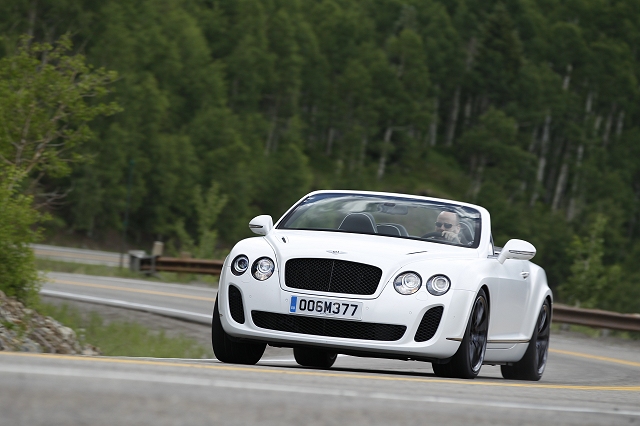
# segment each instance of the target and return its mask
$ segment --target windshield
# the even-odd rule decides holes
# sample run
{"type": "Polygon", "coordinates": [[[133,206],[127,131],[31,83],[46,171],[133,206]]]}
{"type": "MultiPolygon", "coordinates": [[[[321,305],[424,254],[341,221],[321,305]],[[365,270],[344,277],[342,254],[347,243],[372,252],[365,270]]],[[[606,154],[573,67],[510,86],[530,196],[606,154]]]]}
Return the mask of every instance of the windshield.
{"type": "Polygon", "coordinates": [[[416,199],[362,194],[338,194],[324,193],[310,196],[298,204],[278,225],[278,229],[294,229],[343,232],[378,235],[384,237],[404,238],[474,248],[478,247],[480,236],[480,212],[472,208],[453,204],[416,199]]]}

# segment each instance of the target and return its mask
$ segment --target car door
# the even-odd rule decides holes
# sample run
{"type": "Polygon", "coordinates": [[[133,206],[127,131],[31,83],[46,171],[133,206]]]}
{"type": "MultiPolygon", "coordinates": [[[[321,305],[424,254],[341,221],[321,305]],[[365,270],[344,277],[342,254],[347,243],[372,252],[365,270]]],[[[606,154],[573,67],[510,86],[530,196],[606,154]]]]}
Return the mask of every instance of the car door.
{"type": "Polygon", "coordinates": [[[496,302],[491,307],[492,313],[491,317],[492,325],[492,340],[501,341],[518,341],[528,339],[523,330],[525,313],[531,296],[530,269],[530,261],[509,259],[498,267],[499,277],[499,289],[496,302]]]}

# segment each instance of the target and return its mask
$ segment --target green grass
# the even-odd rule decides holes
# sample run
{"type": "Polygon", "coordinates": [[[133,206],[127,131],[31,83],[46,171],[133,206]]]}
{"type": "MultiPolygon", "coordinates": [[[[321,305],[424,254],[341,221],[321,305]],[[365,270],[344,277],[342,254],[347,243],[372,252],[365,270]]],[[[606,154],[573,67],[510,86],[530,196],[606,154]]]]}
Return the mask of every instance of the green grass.
{"type": "Polygon", "coordinates": [[[66,326],[74,329],[82,345],[86,343],[99,347],[103,355],[110,356],[152,357],[165,358],[209,358],[211,355],[207,349],[194,340],[185,336],[169,337],[162,331],[153,331],[139,324],[130,322],[113,322],[108,324],[95,312],[85,315],[75,308],[66,304],[56,306],[42,302],[38,308],[39,313],[50,316],[66,326]]]}
{"type": "Polygon", "coordinates": [[[126,278],[146,280],[160,282],[185,283],[206,283],[217,288],[218,276],[167,272],[159,272],[152,276],[144,273],[131,271],[127,268],[122,268],[99,265],[85,264],[52,260],[40,258],[36,258],[36,266],[38,270],[49,272],[56,272],[73,273],[97,276],[126,278]]]}

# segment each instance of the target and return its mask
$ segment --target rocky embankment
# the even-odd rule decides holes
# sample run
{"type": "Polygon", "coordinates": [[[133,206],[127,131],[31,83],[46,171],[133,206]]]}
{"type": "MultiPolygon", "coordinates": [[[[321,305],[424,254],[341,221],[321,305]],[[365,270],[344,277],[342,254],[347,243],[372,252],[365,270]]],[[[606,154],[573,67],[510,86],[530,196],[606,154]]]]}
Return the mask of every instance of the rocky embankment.
{"type": "Polygon", "coordinates": [[[99,349],[87,344],[82,346],[78,340],[75,332],[70,328],[64,326],[50,317],[41,315],[31,309],[25,308],[23,304],[12,298],[6,297],[4,293],[0,292],[0,351],[14,351],[44,353],[94,355],[100,355],[99,349]]]}

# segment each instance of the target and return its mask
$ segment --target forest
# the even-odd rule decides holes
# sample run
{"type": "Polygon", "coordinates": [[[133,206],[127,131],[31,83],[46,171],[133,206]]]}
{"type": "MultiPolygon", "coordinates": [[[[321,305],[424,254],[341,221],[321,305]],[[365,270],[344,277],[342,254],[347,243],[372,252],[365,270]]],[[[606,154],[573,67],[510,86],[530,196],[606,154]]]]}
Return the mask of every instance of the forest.
{"type": "MultiPolygon", "coordinates": [[[[124,227],[130,248],[148,247],[153,240],[165,241],[172,252],[188,251],[199,257],[219,257],[240,238],[251,236],[246,223],[257,214],[270,214],[276,219],[295,201],[310,190],[344,188],[408,193],[466,201],[481,205],[491,212],[494,239],[499,246],[512,237],[531,241],[539,252],[533,261],[544,267],[557,299],[568,304],[640,313],[640,51],[640,0],[162,0],[0,0],[0,59],[10,60],[25,43],[48,43],[61,49],[39,51],[41,61],[53,54],[86,60],[86,67],[69,78],[95,73],[96,90],[75,101],[87,103],[79,121],[68,120],[57,138],[75,142],[70,146],[52,143],[49,155],[65,159],[54,168],[35,167],[26,171],[22,190],[48,217],[45,234],[68,233],[99,241],[118,240],[124,227]],[[74,128],[79,137],[65,139],[74,128]]],[[[0,168],[14,160],[16,146],[0,117],[0,168]]],[[[0,103],[1,118],[15,109],[6,96],[0,103]]],[[[6,71],[0,79],[18,78],[6,71]]]]}

